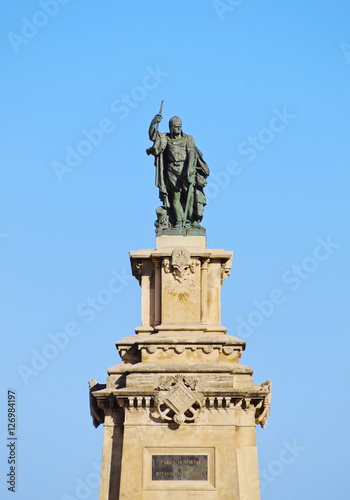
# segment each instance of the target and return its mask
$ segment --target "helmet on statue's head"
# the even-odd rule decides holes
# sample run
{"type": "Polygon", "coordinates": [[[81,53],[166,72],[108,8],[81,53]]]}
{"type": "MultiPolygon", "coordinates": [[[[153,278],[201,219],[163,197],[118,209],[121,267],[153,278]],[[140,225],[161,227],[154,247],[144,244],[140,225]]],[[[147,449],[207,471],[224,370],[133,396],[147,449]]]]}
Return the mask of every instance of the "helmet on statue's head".
{"type": "Polygon", "coordinates": [[[173,137],[173,128],[176,127],[181,127],[181,135],[183,135],[182,128],[182,122],[180,118],[176,116],[174,116],[170,119],[169,124],[170,136],[173,137]]]}

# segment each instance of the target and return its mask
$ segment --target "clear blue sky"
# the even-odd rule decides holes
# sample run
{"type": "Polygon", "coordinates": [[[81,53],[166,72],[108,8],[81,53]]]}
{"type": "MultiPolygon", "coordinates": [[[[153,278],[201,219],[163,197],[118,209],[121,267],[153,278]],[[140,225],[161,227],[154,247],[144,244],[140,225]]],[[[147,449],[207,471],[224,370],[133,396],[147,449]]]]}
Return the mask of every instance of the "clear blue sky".
{"type": "Polygon", "coordinates": [[[257,429],[263,499],[278,500],[345,498],[350,488],[348,468],[349,431],[345,426],[349,410],[349,323],[347,314],[349,233],[350,2],[343,0],[310,2],[291,0],[217,2],[206,0],[110,2],[23,0],[2,3],[0,20],[2,148],[0,242],[1,336],[2,340],[0,437],[1,498],[14,498],[4,484],[8,470],[5,441],[7,389],[17,392],[18,442],[17,500],[61,500],[98,499],[96,476],[101,457],[103,428],[94,429],[89,415],[88,380],[106,381],[106,369],[119,361],[114,341],[132,334],[140,322],[140,291],[137,281],[131,278],[128,251],[155,247],[154,220],[158,199],[152,159],[146,156],[148,126],[164,98],[162,132],[171,116],[180,115],[185,133],[192,134],[211,170],[204,221],[209,247],[235,251],[231,277],[224,283],[222,321],[231,335],[243,335],[248,345],[241,362],[253,368],[255,383],[269,379],[274,383],[271,415],[265,430],[257,429]],[[117,274],[121,290],[110,299],[102,291],[117,274]],[[98,296],[105,303],[97,311],[86,313],[87,300],[98,296]],[[283,460],[288,446],[293,448],[292,460],[283,460]],[[53,338],[62,345],[56,351],[49,348],[53,338]]]}

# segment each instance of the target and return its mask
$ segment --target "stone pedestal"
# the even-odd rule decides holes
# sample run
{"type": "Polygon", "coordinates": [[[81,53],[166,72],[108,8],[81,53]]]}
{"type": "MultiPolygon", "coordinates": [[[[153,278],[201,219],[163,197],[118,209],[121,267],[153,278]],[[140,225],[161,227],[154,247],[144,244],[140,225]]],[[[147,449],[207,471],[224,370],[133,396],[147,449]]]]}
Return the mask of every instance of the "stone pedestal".
{"type": "Polygon", "coordinates": [[[206,249],[205,236],[157,236],[156,250],[140,250],[130,253],[132,272],[141,285],[141,325],[135,329],[136,334],[115,343],[123,362],[108,369],[107,384],[102,386],[92,379],[90,383],[91,412],[95,426],[104,423],[104,435],[100,495],[100,500],[135,499],[209,499],[256,500],[260,499],[255,426],[260,423],[264,428],[269,412],[272,383],[268,381],[254,386],[251,369],[238,362],[246,343],[237,338],[226,335],[226,328],[221,326],[221,286],[230,273],[232,252],[206,249]]]}

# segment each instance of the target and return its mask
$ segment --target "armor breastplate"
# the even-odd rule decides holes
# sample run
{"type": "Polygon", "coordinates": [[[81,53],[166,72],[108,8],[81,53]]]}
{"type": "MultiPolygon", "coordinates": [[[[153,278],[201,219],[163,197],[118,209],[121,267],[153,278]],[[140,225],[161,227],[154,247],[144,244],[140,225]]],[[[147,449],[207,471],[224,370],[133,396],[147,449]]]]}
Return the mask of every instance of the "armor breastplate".
{"type": "Polygon", "coordinates": [[[175,139],[168,138],[167,146],[165,151],[167,157],[168,163],[183,162],[186,160],[187,154],[186,142],[186,137],[180,137],[175,139]]]}

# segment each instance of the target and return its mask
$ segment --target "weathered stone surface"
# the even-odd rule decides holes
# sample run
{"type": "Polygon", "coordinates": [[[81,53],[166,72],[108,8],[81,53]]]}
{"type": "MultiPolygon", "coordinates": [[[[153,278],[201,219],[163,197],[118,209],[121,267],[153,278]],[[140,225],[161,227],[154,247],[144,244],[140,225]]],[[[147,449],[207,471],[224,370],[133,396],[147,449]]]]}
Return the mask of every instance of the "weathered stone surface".
{"type": "Polygon", "coordinates": [[[221,286],[231,270],[232,252],[207,249],[205,236],[168,235],[157,236],[156,249],[140,250],[130,253],[132,272],[141,285],[142,305],[142,325],[136,329],[137,335],[126,337],[115,343],[122,362],[108,369],[107,384],[102,386],[93,380],[90,384],[90,404],[94,425],[105,424],[101,477],[100,500],[134,499],[151,500],[165,499],[260,500],[255,426],[259,424],[264,427],[270,411],[271,395],[271,382],[267,381],[260,385],[253,384],[253,370],[239,362],[246,343],[237,337],[226,335],[226,328],[221,325],[221,286]]]}
{"type": "Polygon", "coordinates": [[[175,248],[180,247],[184,247],[191,251],[206,251],[206,239],[205,235],[201,236],[195,235],[171,235],[167,234],[169,235],[157,236],[156,241],[156,250],[162,250],[166,249],[171,251],[175,248]]]}
{"type": "Polygon", "coordinates": [[[159,332],[165,332],[172,335],[182,331],[226,333],[226,328],[221,325],[221,289],[223,282],[230,274],[233,252],[206,249],[204,237],[160,236],[157,239],[157,250],[142,250],[130,252],[130,257],[133,275],[138,279],[141,287],[141,326],[134,331],[140,334],[149,334],[159,332]]]}

